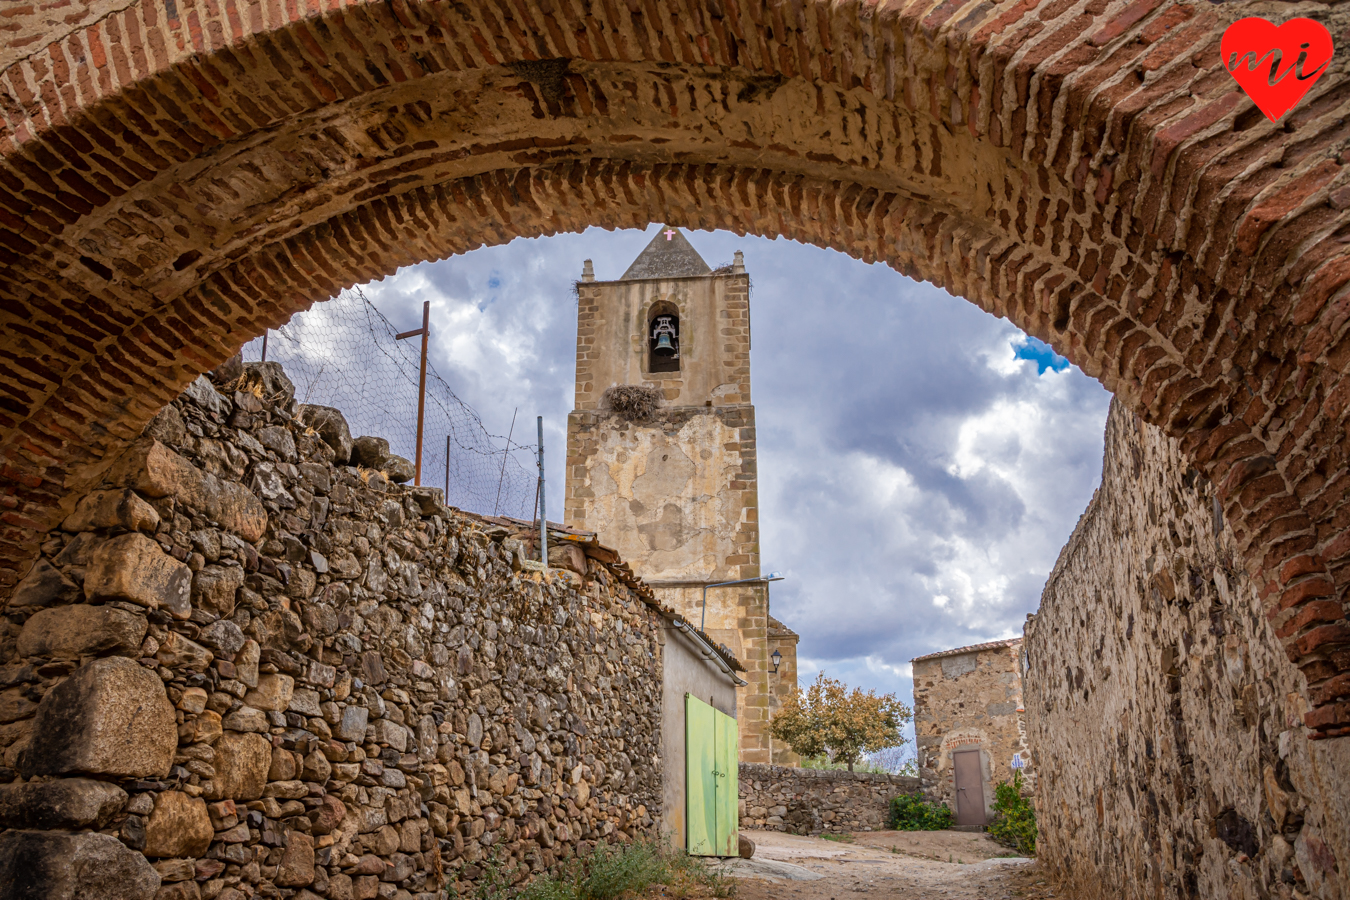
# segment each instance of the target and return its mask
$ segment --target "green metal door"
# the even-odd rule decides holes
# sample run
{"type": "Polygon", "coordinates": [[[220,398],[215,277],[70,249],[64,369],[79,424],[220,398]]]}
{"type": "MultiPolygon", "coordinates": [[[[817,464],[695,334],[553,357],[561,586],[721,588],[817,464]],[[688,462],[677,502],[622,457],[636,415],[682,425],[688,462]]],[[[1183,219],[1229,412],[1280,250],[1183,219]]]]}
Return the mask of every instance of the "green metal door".
{"type": "Polygon", "coordinates": [[[737,734],[736,721],[693,696],[686,694],[686,822],[687,832],[686,849],[691,855],[710,856],[736,856],[738,849],[738,823],[737,734]]]}

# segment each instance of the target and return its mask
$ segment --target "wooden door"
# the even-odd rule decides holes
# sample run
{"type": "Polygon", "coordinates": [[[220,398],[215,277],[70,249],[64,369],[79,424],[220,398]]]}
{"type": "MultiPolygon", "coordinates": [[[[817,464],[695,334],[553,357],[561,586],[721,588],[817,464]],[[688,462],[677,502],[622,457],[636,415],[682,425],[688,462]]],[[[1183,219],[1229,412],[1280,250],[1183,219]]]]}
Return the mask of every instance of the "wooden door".
{"type": "Polygon", "coordinates": [[[735,720],[691,695],[686,695],[686,849],[693,856],[736,856],[738,849],[738,823],[737,732],[735,720]]]}
{"type": "Polygon", "coordinates": [[[981,755],[979,750],[956,751],[952,755],[955,783],[956,807],[956,825],[985,825],[986,821],[981,755]]]}

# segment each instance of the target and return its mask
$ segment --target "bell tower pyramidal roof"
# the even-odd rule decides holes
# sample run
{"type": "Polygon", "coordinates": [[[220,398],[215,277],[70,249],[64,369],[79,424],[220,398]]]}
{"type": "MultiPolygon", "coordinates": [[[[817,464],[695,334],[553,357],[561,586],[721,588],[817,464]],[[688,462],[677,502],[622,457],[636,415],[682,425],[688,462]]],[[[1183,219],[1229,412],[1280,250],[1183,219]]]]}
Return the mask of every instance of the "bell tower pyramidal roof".
{"type": "Polygon", "coordinates": [[[623,281],[710,275],[712,270],[679,230],[666,226],[661,229],[647,246],[638,256],[619,280],[623,281]]]}

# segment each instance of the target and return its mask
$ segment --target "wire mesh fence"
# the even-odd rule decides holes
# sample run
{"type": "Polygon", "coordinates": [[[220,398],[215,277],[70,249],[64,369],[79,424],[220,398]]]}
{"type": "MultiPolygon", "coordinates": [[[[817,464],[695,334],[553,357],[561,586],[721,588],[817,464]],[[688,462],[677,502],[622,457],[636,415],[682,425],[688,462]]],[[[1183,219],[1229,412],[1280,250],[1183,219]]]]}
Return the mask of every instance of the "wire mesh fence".
{"type": "MultiPolygon", "coordinates": [[[[420,340],[396,341],[397,330],[357,287],[293,316],[290,322],[266,335],[266,360],[280,363],[295,386],[298,402],[334,407],[344,414],[353,436],[369,435],[387,438],[392,452],[415,462],[420,356],[420,340]]],[[[488,432],[475,410],[460,400],[428,361],[421,484],[445,489],[447,503],[473,512],[532,518],[536,492],[535,446],[488,432]]],[[[264,337],[244,345],[243,360],[255,363],[263,358],[264,337]]],[[[521,421],[515,423],[515,433],[531,434],[521,421]]]]}

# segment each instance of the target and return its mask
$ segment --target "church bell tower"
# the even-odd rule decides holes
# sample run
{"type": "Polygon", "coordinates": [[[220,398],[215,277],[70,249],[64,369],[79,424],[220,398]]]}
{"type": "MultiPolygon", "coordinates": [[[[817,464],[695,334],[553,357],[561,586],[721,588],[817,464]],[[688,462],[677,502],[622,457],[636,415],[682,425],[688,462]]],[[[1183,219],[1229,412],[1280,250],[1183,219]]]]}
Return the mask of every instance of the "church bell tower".
{"type": "Polygon", "coordinates": [[[596,281],[588,259],[579,285],[575,410],[569,415],[565,504],[565,524],[597,533],[603,543],[614,548],[655,591],[659,600],[730,648],[747,670],[737,703],[742,761],[791,763],[772,751],[766,725],[778,698],[772,689],[767,585],[761,583],[708,590],[705,621],[701,603],[705,585],[760,576],[755,414],[751,401],[749,280],[739,250],[732,264],[712,270],[679,230],[663,227],[618,281],[596,281]]]}

